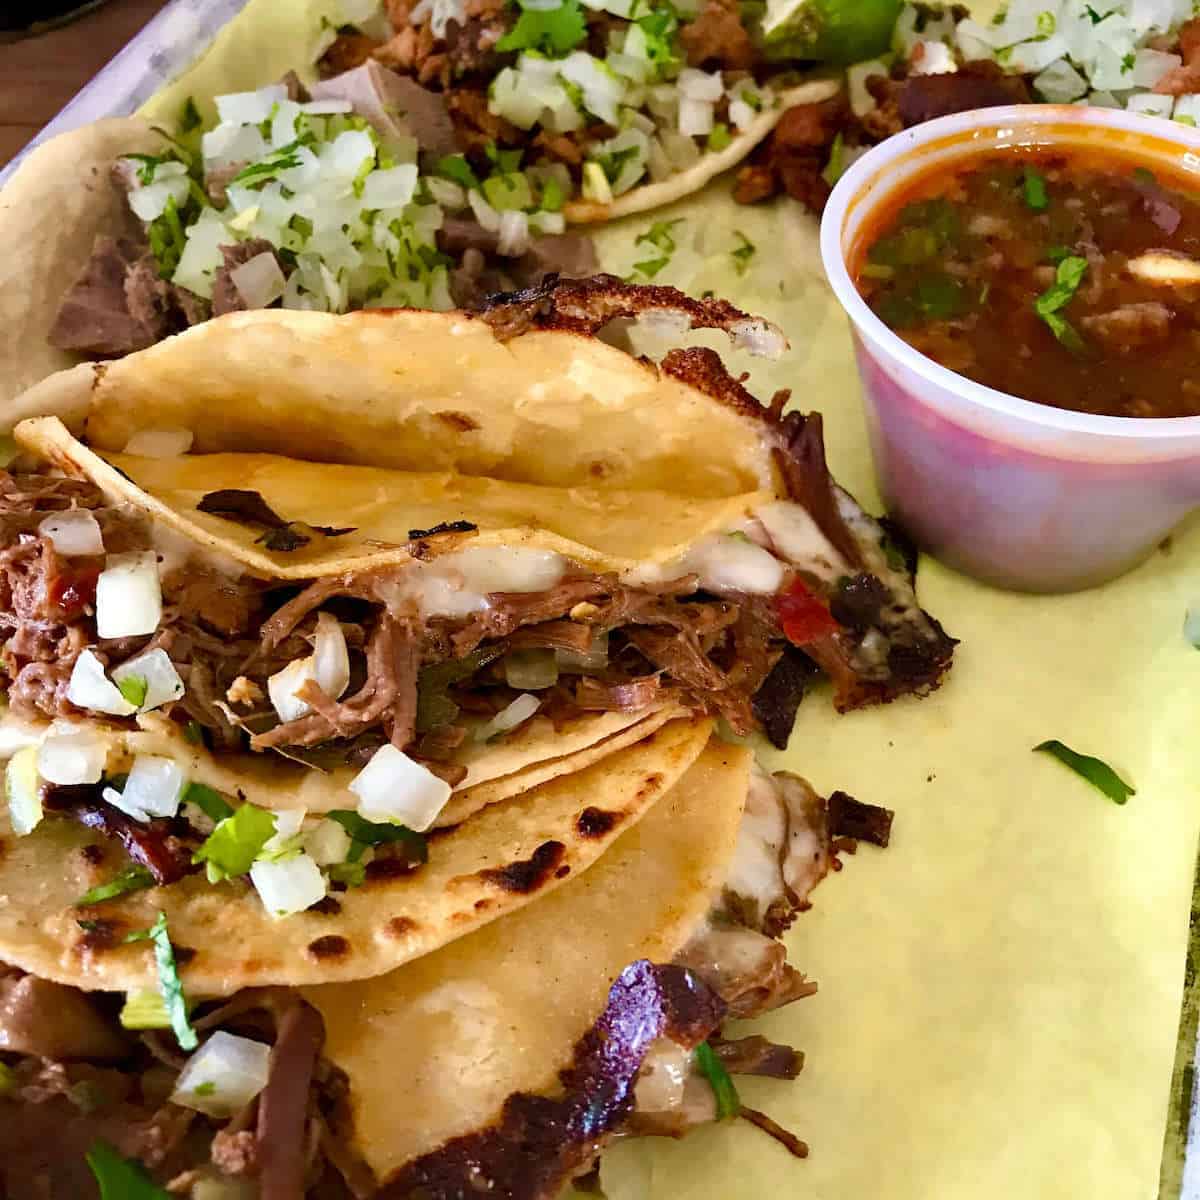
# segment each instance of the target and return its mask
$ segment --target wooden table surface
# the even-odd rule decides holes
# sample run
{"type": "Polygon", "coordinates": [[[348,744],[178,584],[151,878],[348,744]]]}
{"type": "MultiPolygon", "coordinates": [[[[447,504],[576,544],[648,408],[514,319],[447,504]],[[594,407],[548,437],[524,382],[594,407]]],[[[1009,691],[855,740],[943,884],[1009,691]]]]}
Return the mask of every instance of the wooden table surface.
{"type": "Polygon", "coordinates": [[[5,163],[83,87],[164,5],[167,0],[111,0],[78,20],[46,34],[0,45],[0,167],[5,163]]]}

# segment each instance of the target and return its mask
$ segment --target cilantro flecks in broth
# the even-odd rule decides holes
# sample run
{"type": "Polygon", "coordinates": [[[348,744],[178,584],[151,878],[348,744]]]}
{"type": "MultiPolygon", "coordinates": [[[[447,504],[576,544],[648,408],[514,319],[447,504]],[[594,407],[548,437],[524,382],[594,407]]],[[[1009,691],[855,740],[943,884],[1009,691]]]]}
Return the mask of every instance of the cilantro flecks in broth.
{"type": "Polygon", "coordinates": [[[1056,147],[992,152],[938,168],[921,177],[881,213],[854,265],[858,288],[876,314],[912,346],[953,371],[998,390],[1058,408],[1127,417],[1200,416],[1200,189],[1185,177],[1150,170],[1119,154],[1056,147]]]}

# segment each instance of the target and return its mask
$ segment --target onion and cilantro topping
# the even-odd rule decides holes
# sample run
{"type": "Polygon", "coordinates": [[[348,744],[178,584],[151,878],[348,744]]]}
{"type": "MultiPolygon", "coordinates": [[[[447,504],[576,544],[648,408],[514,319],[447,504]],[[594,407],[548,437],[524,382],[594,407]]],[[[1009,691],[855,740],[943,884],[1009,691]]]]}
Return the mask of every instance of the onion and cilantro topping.
{"type": "Polygon", "coordinates": [[[104,665],[91,649],[85,649],[79,655],[72,670],[67,689],[67,699],[78,708],[118,716],[130,716],[138,709],[105,674],[104,665]]]}
{"type": "Polygon", "coordinates": [[[125,700],[140,712],[146,712],[181,699],[185,691],[184,684],[167,652],[161,648],[156,648],[128,660],[113,670],[112,679],[125,700]]]}
{"type": "Polygon", "coordinates": [[[317,863],[301,850],[288,857],[277,859],[258,859],[250,868],[250,879],[268,912],[278,918],[304,911],[325,897],[327,890],[327,880],[317,863]]]}
{"type": "MultiPolygon", "coordinates": [[[[965,62],[990,61],[1009,73],[1030,76],[1033,95],[1040,101],[1125,109],[1194,126],[1200,116],[1200,78],[1191,79],[1183,55],[1163,47],[1195,13],[1191,0],[1017,0],[1012,0],[988,23],[957,17],[950,9],[907,2],[895,23],[892,52],[922,74],[953,73],[965,62]]],[[[850,91],[856,114],[861,116],[875,105],[862,86],[868,74],[886,74],[891,61],[888,56],[850,69],[850,91]]]]}
{"type": "Polygon", "coordinates": [[[248,803],[240,806],[230,815],[220,820],[211,834],[193,855],[193,861],[205,864],[209,882],[214,883],[248,873],[270,839],[275,833],[275,819],[271,812],[248,803]]]}
{"type": "Polygon", "coordinates": [[[198,1043],[198,1038],[190,1023],[183,987],[177,969],[174,950],[169,935],[167,919],[164,913],[160,911],[153,925],[148,929],[129,934],[125,939],[126,943],[150,941],[153,945],[159,989],[170,1020],[171,1027],[181,1048],[188,1051],[194,1050],[198,1043]]]}
{"type": "Polygon", "coordinates": [[[428,830],[449,799],[451,792],[450,785],[389,743],[377,750],[367,764],[347,786],[359,798],[359,813],[369,821],[381,823],[393,822],[420,832],[428,830]]]}
{"type": "Polygon", "coordinates": [[[136,755],[121,791],[111,787],[105,787],[102,794],[106,801],[141,823],[155,819],[174,817],[178,812],[187,782],[182,768],[171,758],[155,755],[136,755]]]}
{"type": "Polygon", "coordinates": [[[1034,747],[1035,751],[1049,754],[1100,791],[1116,804],[1124,805],[1130,797],[1136,794],[1136,789],[1121,778],[1114,769],[1101,759],[1074,751],[1059,740],[1047,740],[1034,747]]]}
{"type": "Polygon", "coordinates": [[[269,1073],[270,1046],[220,1030],[213,1033],[189,1059],[178,1076],[171,1098],[172,1103],[219,1118],[231,1116],[253,1100],[266,1086],[269,1073]]]}
{"type": "Polygon", "coordinates": [[[47,782],[60,785],[74,785],[96,783],[101,779],[107,756],[107,744],[102,736],[85,726],[57,722],[46,734],[36,749],[36,769],[39,776],[47,782]]]}
{"type": "Polygon", "coordinates": [[[96,625],[98,636],[103,639],[133,637],[152,634],[157,630],[162,614],[162,597],[156,556],[153,551],[138,551],[129,553],[109,555],[96,583],[96,625]]]}
{"type": "Polygon", "coordinates": [[[53,544],[56,552],[64,557],[104,555],[104,547],[100,527],[93,513],[86,509],[73,509],[49,515],[40,522],[36,531],[53,544]]]}

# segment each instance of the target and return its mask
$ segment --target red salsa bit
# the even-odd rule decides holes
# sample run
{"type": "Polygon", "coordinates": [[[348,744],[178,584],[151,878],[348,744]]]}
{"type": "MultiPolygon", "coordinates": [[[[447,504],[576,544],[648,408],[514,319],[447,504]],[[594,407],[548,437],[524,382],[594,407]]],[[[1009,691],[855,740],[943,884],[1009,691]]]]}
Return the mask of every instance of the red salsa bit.
{"type": "Polygon", "coordinates": [[[804,646],[839,631],[840,627],[827,608],[801,580],[797,579],[778,597],[777,604],[781,625],[785,636],[793,645],[804,646]]]}

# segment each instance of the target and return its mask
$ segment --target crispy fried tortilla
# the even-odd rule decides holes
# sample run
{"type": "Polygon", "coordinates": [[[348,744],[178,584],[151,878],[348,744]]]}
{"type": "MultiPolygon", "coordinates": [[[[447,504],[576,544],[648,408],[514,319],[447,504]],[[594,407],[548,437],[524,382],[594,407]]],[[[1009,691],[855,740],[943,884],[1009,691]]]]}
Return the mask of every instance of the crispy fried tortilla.
{"type": "MultiPolygon", "coordinates": [[[[816,991],[786,960],[777,937],[829,867],[830,817],[823,802],[795,777],[772,778],[753,767],[749,751],[713,741],[666,796],[587,873],[544,901],[388,975],[353,984],[303,989],[325,1021],[327,1059],[346,1073],[350,1093],[334,1133],[368,1164],[384,1195],[460,1195],[471,1179],[502,1195],[538,1200],[556,1195],[566,1179],[589,1167],[599,1147],[615,1133],[679,1134],[716,1116],[711,1086],[697,1067],[693,1047],[718,1033],[726,1017],[749,1018],[816,991]],[[380,1061],[405,1062],[409,1073],[406,1103],[397,1105],[380,1061]]],[[[759,1037],[726,1044],[720,1052],[731,1069],[793,1078],[802,1058],[759,1037]]]]}
{"type": "Polygon", "coordinates": [[[244,878],[211,885],[201,873],[82,909],[75,904],[86,890],[111,878],[122,865],[114,843],[81,824],[83,810],[99,801],[69,788],[46,800],[51,812],[30,835],[15,838],[7,816],[0,823],[5,852],[0,861],[0,891],[9,898],[0,911],[0,959],[43,978],[91,990],[153,988],[156,968],[144,945],[121,945],[125,934],[151,926],[158,912],[165,912],[174,945],[193,952],[180,966],[185,986],[195,995],[226,995],[242,987],[309,984],[363,978],[393,969],[532,901],[588,868],[614,839],[629,828],[674,784],[705,746],[712,723],[679,720],[597,763],[485,810],[455,828],[430,838],[427,863],[411,869],[400,859],[379,856],[367,865],[365,883],[331,895],[311,910],[276,921],[244,878]],[[602,830],[584,814],[591,809],[607,813],[602,830]]]}

